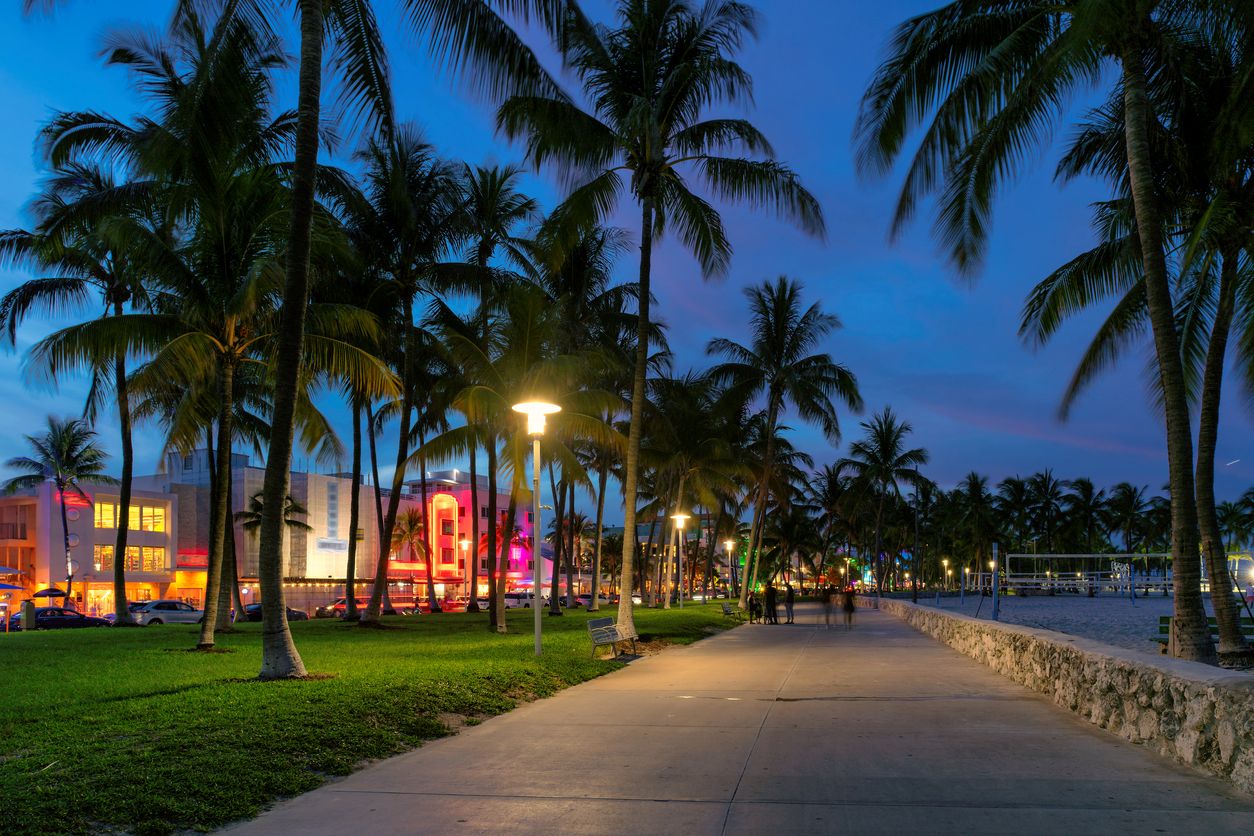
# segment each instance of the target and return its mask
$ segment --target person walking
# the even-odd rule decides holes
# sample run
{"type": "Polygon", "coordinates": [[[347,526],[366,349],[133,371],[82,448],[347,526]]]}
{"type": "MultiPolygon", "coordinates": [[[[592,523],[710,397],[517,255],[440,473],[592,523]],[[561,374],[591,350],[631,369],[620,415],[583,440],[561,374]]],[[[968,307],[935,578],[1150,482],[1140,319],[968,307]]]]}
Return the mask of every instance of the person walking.
{"type": "Polygon", "coordinates": [[[823,588],[822,595],[822,602],[826,629],[830,630],[833,610],[833,599],[835,595],[835,589],[830,583],[823,588]]]}
{"type": "Polygon", "coordinates": [[[766,623],[778,625],[778,612],[777,591],[772,583],[768,583],[765,589],[765,609],[766,623]]]}
{"type": "Polygon", "coordinates": [[[844,617],[845,625],[847,630],[851,629],[853,623],[854,613],[856,607],[855,600],[855,588],[851,585],[845,589],[843,604],[844,617]]]}
{"type": "Polygon", "coordinates": [[[748,598],[748,606],[750,623],[755,623],[761,620],[762,616],[762,612],[761,603],[757,595],[756,591],[750,591],[748,598]]]}
{"type": "Polygon", "coordinates": [[[786,614],[786,624],[794,624],[794,615],[795,593],[794,589],[790,583],[786,583],[785,588],[785,598],[784,598],[786,614]]]}

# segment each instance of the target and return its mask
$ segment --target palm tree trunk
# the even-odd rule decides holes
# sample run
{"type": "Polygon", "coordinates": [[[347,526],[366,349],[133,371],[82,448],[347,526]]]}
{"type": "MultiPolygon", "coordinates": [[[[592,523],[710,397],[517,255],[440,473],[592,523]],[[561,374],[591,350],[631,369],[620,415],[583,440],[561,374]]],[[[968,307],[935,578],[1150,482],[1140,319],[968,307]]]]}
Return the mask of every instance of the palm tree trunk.
{"type": "MultiPolygon", "coordinates": [[[[624,481],[625,512],[622,563],[620,571],[622,584],[630,590],[634,573],[635,530],[639,469],[639,458],[642,434],[649,341],[649,312],[651,288],[651,264],[654,216],[654,202],[652,196],[645,196],[642,201],[641,252],[639,271],[637,336],[624,481]]],[[[631,594],[620,595],[617,622],[622,633],[635,633],[631,594]]]]}
{"type": "MultiPolygon", "coordinates": [[[[210,531],[210,539],[204,612],[197,649],[204,650],[214,648],[214,634],[219,607],[219,597],[224,559],[226,522],[230,511],[229,482],[225,475],[230,467],[230,458],[233,415],[234,363],[225,358],[221,364],[219,375],[219,407],[216,475],[210,531]]],[[[282,502],[280,498],[280,520],[282,502]]],[[[263,615],[265,608],[263,596],[263,615]]]]}
{"type": "Polygon", "coordinates": [[[874,536],[875,542],[875,552],[873,557],[876,577],[876,594],[877,604],[882,595],[882,587],[884,586],[885,576],[882,558],[882,517],[885,491],[881,491],[877,507],[874,536]]]}
{"type": "MultiPolygon", "coordinates": [[[[68,529],[68,518],[66,506],[66,494],[67,484],[59,480],[57,487],[63,533],[63,540],[66,574],[65,603],[71,605],[73,592],[72,583],[73,578],[71,550],[68,529]]],[[[125,555],[115,555],[115,562],[125,559],[125,555]]],[[[121,513],[129,513],[129,509],[123,509],[121,513]]]]}
{"type": "MultiPolygon", "coordinates": [[[[497,578],[500,589],[496,602],[497,622],[496,629],[498,633],[508,633],[508,627],[505,612],[504,592],[508,569],[508,558],[514,537],[513,533],[516,525],[517,509],[518,479],[515,475],[515,483],[511,492],[506,515],[506,523],[499,547],[499,561],[497,571],[497,578]]],[[[538,539],[533,528],[532,540],[533,562],[533,579],[540,576],[541,558],[538,539]]],[[[533,590],[541,586],[533,580],[533,590]]],[[[535,605],[539,606],[538,597],[535,605]]]]}
{"type": "Polygon", "coordinates": [[[1142,256],[1147,308],[1152,328],[1162,390],[1169,463],[1172,521],[1172,554],[1174,581],[1174,646],[1177,657],[1200,661],[1214,660],[1214,650],[1200,590],[1200,565],[1192,461],[1193,454],[1187,393],[1162,240],[1162,225],[1154,184],[1149,140],[1150,108],[1140,40],[1134,36],[1122,56],[1124,118],[1129,178],[1142,256]]]}
{"type": "MultiPolygon", "coordinates": [[[[226,481],[225,494],[227,498],[227,510],[223,538],[223,550],[217,621],[215,625],[215,633],[234,632],[233,623],[237,617],[242,617],[242,610],[239,604],[238,579],[236,560],[233,517],[231,512],[233,488],[232,468],[228,466],[224,472],[219,474],[219,478],[226,481]]],[[[228,462],[233,447],[228,445],[228,462]]]]}
{"type": "Polygon", "coordinates": [[[321,79],[323,67],[324,0],[299,0],[300,22],[300,50],[298,88],[298,107],[291,198],[291,220],[287,250],[287,272],[278,329],[270,441],[263,487],[263,505],[260,529],[259,568],[263,623],[263,652],[260,679],[306,677],[306,670],[289,631],[281,573],[284,530],[284,508],[290,477],[295,405],[300,374],[309,284],[309,263],[319,136],[321,79]]]}
{"type": "MultiPolygon", "coordinates": [[[[565,506],[566,494],[564,480],[560,485],[556,482],[554,464],[549,462],[549,476],[551,495],[554,499],[555,510],[553,571],[550,580],[550,593],[549,616],[559,616],[563,614],[559,603],[562,556],[565,550],[565,543],[563,535],[565,519],[565,506]]],[[[539,553],[539,544],[542,539],[542,532],[535,530],[533,534],[537,543],[536,552],[539,553]]]]}
{"type": "MultiPolygon", "coordinates": [[[[421,483],[420,487],[422,506],[423,533],[426,556],[426,587],[430,613],[442,613],[442,608],[436,600],[434,574],[439,556],[436,552],[435,537],[431,529],[430,513],[426,480],[425,455],[420,454],[419,459],[421,483]]],[[[425,435],[420,432],[420,448],[425,445],[425,435]]]]}
{"type": "Polygon", "coordinates": [[[760,550],[760,532],[764,525],[764,520],[770,480],[773,474],[773,460],[775,448],[775,436],[778,413],[777,399],[772,391],[769,402],[765,430],[766,435],[763,460],[763,470],[755,507],[754,519],[750,532],[750,539],[746,567],[746,582],[742,587],[740,605],[742,609],[747,608],[747,598],[750,588],[754,584],[759,560],[757,554],[760,550]],[[752,561],[752,573],[749,568],[749,561],[752,561]]]}
{"type": "Polygon", "coordinates": [[[1200,402],[1196,473],[1196,502],[1200,536],[1210,582],[1211,601],[1218,627],[1220,655],[1249,652],[1241,630],[1239,606],[1234,596],[1223,539],[1215,507],[1214,484],[1215,458],[1222,384],[1227,345],[1234,310],[1237,280],[1237,257],[1231,250],[1223,252],[1218,300],[1205,362],[1200,402]]]}
{"type": "Polygon", "coordinates": [[[596,516],[596,536],[592,568],[592,594],[589,607],[589,611],[599,611],[599,586],[602,562],[603,526],[603,515],[608,476],[608,468],[600,468],[598,475],[597,507],[596,516]]]}
{"type": "Polygon", "coordinates": [[[357,553],[357,532],[360,525],[360,496],[362,477],[362,439],[361,426],[362,410],[361,399],[353,396],[352,405],[353,436],[352,441],[352,482],[350,502],[349,537],[345,577],[345,610],[344,619],[348,621],[356,621],[360,618],[355,597],[355,577],[357,569],[356,557],[357,553]]]}
{"type": "Polygon", "coordinates": [[[478,572],[480,548],[479,542],[479,503],[477,481],[477,468],[476,464],[477,444],[473,439],[470,446],[469,467],[471,506],[471,539],[472,547],[469,554],[470,562],[470,580],[469,601],[467,607],[467,612],[479,612],[478,599],[478,572]]]}
{"type": "MultiPolygon", "coordinates": [[[[134,460],[129,394],[124,352],[118,351],[114,359],[114,381],[119,421],[121,445],[121,472],[119,488],[119,505],[122,511],[118,516],[113,565],[113,595],[115,619],[114,626],[134,626],[135,622],[129,611],[126,593],[125,555],[127,546],[134,460]]],[[[114,316],[121,316],[123,312],[121,301],[114,301],[114,316]]]]}
{"type": "MultiPolygon", "coordinates": [[[[650,586],[646,600],[646,576],[648,563],[650,558],[656,560],[655,536],[658,520],[656,513],[650,523],[649,534],[646,543],[647,551],[641,558],[640,585],[640,590],[642,601],[647,601],[647,606],[653,606],[656,596],[656,587],[650,586]]],[[[635,537],[635,531],[630,534],[635,537]]],[[[627,536],[627,530],[623,533],[627,536]]]]}
{"type": "MultiPolygon", "coordinates": [[[[414,348],[412,344],[413,318],[413,299],[407,295],[403,307],[403,327],[401,398],[400,423],[396,461],[388,503],[379,542],[379,558],[367,608],[358,623],[365,625],[374,625],[378,623],[388,582],[387,576],[396,518],[406,474],[411,426],[414,348]]],[[[430,559],[428,559],[428,574],[430,571],[430,559]]]]}
{"type": "Polygon", "coordinates": [[[703,597],[708,603],[710,582],[718,535],[726,516],[724,508],[720,501],[718,516],[710,532],[709,545],[707,552],[705,575],[703,582],[703,597]]]}
{"type": "Polygon", "coordinates": [[[568,484],[569,503],[568,508],[567,545],[565,552],[566,582],[567,592],[567,605],[573,608],[575,601],[575,591],[573,587],[574,573],[574,565],[578,557],[576,546],[579,539],[575,530],[575,484],[572,478],[568,484]]]}
{"type": "Polygon", "coordinates": [[[498,480],[496,438],[490,432],[486,444],[488,469],[489,493],[487,501],[489,522],[487,533],[487,564],[489,591],[489,607],[490,611],[489,626],[490,631],[497,632],[504,623],[504,578],[498,578],[496,568],[496,547],[499,522],[497,518],[497,502],[498,480]]]}

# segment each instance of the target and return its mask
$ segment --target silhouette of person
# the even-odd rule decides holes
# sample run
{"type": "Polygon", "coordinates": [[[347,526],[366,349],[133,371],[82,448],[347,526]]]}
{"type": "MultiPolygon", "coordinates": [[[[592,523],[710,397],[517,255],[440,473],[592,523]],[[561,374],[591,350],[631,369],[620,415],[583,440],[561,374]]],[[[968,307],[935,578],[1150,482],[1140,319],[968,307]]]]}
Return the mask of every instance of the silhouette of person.
{"type": "Polygon", "coordinates": [[[843,604],[844,618],[846,629],[851,629],[853,623],[854,613],[856,608],[855,599],[855,589],[851,584],[845,591],[843,604]]]}
{"type": "Polygon", "coordinates": [[[785,596],[786,624],[794,624],[794,614],[795,592],[790,583],[785,583],[785,596]]]}
{"type": "Polygon", "coordinates": [[[768,583],[765,589],[765,610],[766,622],[772,624],[778,624],[778,610],[777,591],[772,583],[768,583]]]}
{"type": "Polygon", "coordinates": [[[750,591],[748,598],[748,604],[750,623],[755,623],[762,619],[762,610],[761,603],[755,591],[750,591]]]}
{"type": "Polygon", "coordinates": [[[826,628],[830,631],[833,608],[833,599],[836,593],[835,588],[829,584],[824,587],[822,594],[822,601],[826,628]]]}

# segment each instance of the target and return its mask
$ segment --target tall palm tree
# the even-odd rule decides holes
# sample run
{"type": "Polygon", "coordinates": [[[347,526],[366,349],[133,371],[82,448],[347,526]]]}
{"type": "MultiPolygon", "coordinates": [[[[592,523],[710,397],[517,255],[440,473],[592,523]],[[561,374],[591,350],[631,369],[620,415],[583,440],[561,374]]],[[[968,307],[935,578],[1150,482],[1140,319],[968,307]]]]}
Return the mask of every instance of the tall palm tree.
{"type": "Polygon", "coordinates": [[[1111,528],[1120,533],[1124,550],[1129,553],[1133,553],[1139,544],[1138,535],[1144,530],[1145,524],[1144,516],[1147,509],[1145,494],[1147,489],[1127,482],[1121,482],[1112,487],[1107,504],[1111,528]]]}
{"type": "MultiPolygon", "coordinates": [[[[118,481],[104,473],[105,453],[95,444],[96,434],[84,421],[77,419],[58,419],[49,415],[46,432],[39,436],[29,435],[24,436],[33,453],[32,457],[22,456],[9,459],[4,466],[25,473],[10,478],[3,485],[4,493],[11,494],[21,490],[30,490],[45,482],[51,481],[56,490],[54,500],[60,508],[67,582],[66,595],[70,595],[73,572],[66,506],[71,492],[90,504],[91,498],[82,487],[84,483],[114,484],[118,481]]],[[[114,562],[124,561],[124,555],[115,554],[114,562]]]]}
{"type": "Polygon", "coordinates": [[[1105,528],[1104,522],[1107,514],[1107,498],[1104,490],[1097,489],[1089,478],[1079,478],[1067,482],[1068,491],[1063,497],[1063,506],[1070,522],[1080,535],[1086,552],[1093,553],[1095,549],[1095,534],[1105,528]]]}
{"type": "MultiPolygon", "coordinates": [[[[626,187],[641,212],[637,335],[624,480],[626,531],[635,530],[650,327],[651,262],[655,236],[668,226],[696,256],[706,277],[726,273],[732,250],[715,207],[691,190],[681,172],[694,169],[714,196],[772,208],[817,236],[824,230],[820,207],[789,168],[769,159],[772,151],[765,137],[744,118],[707,118],[708,109],[748,99],[753,82],[734,56],[757,30],[757,12],[741,2],[694,3],[689,0],[621,0],[616,5],[617,27],[596,26],[571,5],[564,19],[563,44],[566,62],[578,77],[590,106],[586,111],[565,94],[513,96],[498,111],[498,126],[511,138],[526,136],[529,159],[537,166],[553,162],[577,185],[554,215],[563,240],[572,240],[580,226],[605,220],[626,187]],[[737,149],[765,159],[721,156],[737,149]]],[[[629,586],[633,571],[634,537],[625,536],[621,582],[629,586]]],[[[631,597],[621,598],[617,622],[627,631],[633,626],[631,597]]]]}
{"type": "MultiPolygon", "coordinates": [[[[1250,163],[1249,136],[1229,126],[1254,122],[1248,89],[1250,60],[1240,37],[1190,43],[1157,72],[1164,79],[1149,90],[1150,101],[1157,118],[1152,138],[1159,163],[1157,191],[1165,197],[1167,232],[1176,248],[1172,265],[1179,273],[1177,311],[1190,398],[1198,404],[1198,435],[1195,486],[1196,512],[1220,635],[1221,653],[1241,653],[1244,648],[1215,509],[1214,478],[1222,386],[1232,330],[1237,329],[1236,358],[1246,378],[1254,357],[1241,333],[1254,302],[1241,268],[1254,251],[1248,231],[1254,220],[1254,165],[1250,163]]],[[[1124,145],[1124,114],[1117,95],[1098,108],[1070,146],[1059,167],[1060,175],[1094,174],[1112,183],[1120,199],[1099,205],[1094,221],[1103,239],[1095,248],[1074,258],[1037,285],[1025,306],[1021,332],[1038,342],[1046,342],[1066,318],[1111,296],[1119,299],[1083,356],[1060,408],[1064,416],[1077,395],[1146,330],[1148,311],[1124,145]]]]}
{"type": "MultiPolygon", "coordinates": [[[[714,380],[725,385],[746,404],[759,396],[764,399],[763,470],[758,489],[749,544],[749,560],[755,559],[768,498],[768,490],[776,463],[776,429],[790,404],[803,420],[817,425],[831,442],[839,440],[839,423],[833,399],[858,412],[862,405],[855,374],[817,349],[828,333],[841,326],[838,317],[823,312],[818,302],[803,308],[801,283],[782,277],[745,290],[751,308],[749,346],[724,338],[711,339],[706,353],[727,358],[711,371],[714,380]]],[[[747,603],[748,587],[742,588],[742,605],[747,603]]],[[[746,576],[751,577],[753,572],[746,566],[746,576]]]]}
{"type": "MultiPolygon", "coordinates": [[[[144,297],[143,277],[132,256],[131,243],[124,234],[111,234],[110,221],[139,213],[136,200],[146,189],[122,189],[108,170],[90,162],[68,162],[56,169],[32,207],[36,220],[34,232],[19,229],[0,231],[0,263],[25,267],[47,274],[29,280],[5,295],[0,302],[0,318],[11,345],[16,345],[17,329],[32,310],[57,311],[82,308],[90,295],[98,295],[102,316],[118,315],[144,297]]],[[[108,365],[93,372],[93,381],[108,380],[114,392],[120,431],[121,452],[120,507],[130,506],[133,471],[132,418],[125,351],[117,351],[108,365]]],[[[126,601],[125,560],[114,560],[113,575],[114,625],[135,625],[126,601]]],[[[114,555],[127,554],[129,514],[118,517],[114,555]]],[[[88,401],[84,414],[90,417],[95,411],[95,401],[88,401]]]]}
{"type": "Polygon", "coordinates": [[[885,573],[882,558],[882,534],[886,501],[902,498],[900,486],[903,482],[918,486],[922,483],[917,469],[929,461],[929,453],[923,448],[907,448],[906,438],[914,431],[910,424],[899,419],[890,407],[885,407],[881,412],[861,424],[865,437],[851,444],[849,455],[837,462],[837,472],[841,475],[848,473],[853,479],[857,488],[873,497],[876,504],[874,523],[874,560],[876,568],[878,598],[884,585],[885,573]]]}
{"type": "Polygon", "coordinates": [[[1221,30],[1220,37],[1241,37],[1234,27],[1241,14],[1239,0],[1204,2],[1161,0],[1070,0],[1061,4],[1044,0],[958,0],[902,23],[894,36],[889,57],[878,69],[865,95],[857,125],[859,167],[866,172],[888,172],[901,153],[908,134],[930,121],[908,171],[893,225],[900,230],[925,195],[940,191],[937,231],[959,270],[969,273],[978,268],[986,242],[993,195],[1020,169],[1034,147],[1047,143],[1068,110],[1057,104],[1113,66],[1117,70],[1129,191],[1136,224],[1146,306],[1162,390],[1172,497],[1172,551],[1176,577],[1175,622],[1177,655],[1194,659],[1211,659],[1214,652],[1201,599],[1191,433],[1186,381],[1163,241],[1165,211],[1155,185],[1158,174],[1150,143],[1155,114],[1148,95],[1158,56],[1170,55],[1208,26],[1221,30]]]}
{"type": "Polygon", "coordinates": [[[984,560],[996,535],[997,530],[993,498],[988,489],[988,478],[972,470],[963,480],[955,490],[957,497],[956,509],[958,521],[975,552],[975,569],[980,572],[985,564],[984,560]]]}

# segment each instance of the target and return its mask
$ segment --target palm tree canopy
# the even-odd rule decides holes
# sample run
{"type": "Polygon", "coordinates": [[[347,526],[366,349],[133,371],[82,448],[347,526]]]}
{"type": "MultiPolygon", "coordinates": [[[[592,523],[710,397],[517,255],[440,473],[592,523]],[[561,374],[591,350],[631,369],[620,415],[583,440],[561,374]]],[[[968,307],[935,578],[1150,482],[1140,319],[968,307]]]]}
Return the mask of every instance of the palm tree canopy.
{"type": "Polygon", "coordinates": [[[10,458],[5,464],[8,468],[24,472],[5,481],[2,490],[8,494],[31,489],[46,481],[52,481],[61,493],[71,491],[90,501],[82,485],[85,481],[113,485],[117,480],[104,473],[104,463],[108,455],[95,444],[96,434],[85,421],[77,419],[60,419],[49,415],[46,430],[43,434],[24,436],[34,455],[10,458]]]}

